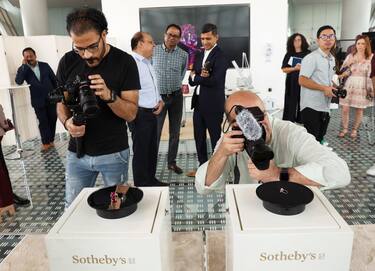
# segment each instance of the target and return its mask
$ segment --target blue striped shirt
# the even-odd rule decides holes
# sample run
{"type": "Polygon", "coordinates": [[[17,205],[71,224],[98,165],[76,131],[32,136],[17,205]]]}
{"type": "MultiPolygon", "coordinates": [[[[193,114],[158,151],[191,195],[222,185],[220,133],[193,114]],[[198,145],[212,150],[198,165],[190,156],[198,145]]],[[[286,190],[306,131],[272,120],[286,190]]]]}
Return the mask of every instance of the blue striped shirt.
{"type": "Polygon", "coordinates": [[[175,48],[168,52],[164,44],[155,46],[153,54],[152,63],[155,70],[156,75],[158,84],[158,88],[161,94],[170,94],[175,91],[180,90],[186,71],[188,59],[188,55],[185,51],[180,48],[176,46],[175,48]]]}

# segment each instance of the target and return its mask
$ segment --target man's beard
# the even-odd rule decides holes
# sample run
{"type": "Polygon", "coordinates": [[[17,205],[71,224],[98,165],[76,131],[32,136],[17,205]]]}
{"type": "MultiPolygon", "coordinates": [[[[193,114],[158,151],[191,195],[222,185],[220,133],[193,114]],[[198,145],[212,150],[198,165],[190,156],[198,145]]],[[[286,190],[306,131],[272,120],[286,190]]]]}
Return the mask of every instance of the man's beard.
{"type": "Polygon", "coordinates": [[[94,64],[96,60],[98,63],[102,60],[99,58],[88,58],[90,59],[85,59],[86,62],[90,65],[94,64]]]}
{"type": "Polygon", "coordinates": [[[98,66],[100,62],[101,62],[104,57],[106,51],[106,47],[104,41],[103,42],[103,48],[101,53],[99,57],[93,57],[86,59],[85,60],[87,64],[92,65],[96,62],[98,66]]]}

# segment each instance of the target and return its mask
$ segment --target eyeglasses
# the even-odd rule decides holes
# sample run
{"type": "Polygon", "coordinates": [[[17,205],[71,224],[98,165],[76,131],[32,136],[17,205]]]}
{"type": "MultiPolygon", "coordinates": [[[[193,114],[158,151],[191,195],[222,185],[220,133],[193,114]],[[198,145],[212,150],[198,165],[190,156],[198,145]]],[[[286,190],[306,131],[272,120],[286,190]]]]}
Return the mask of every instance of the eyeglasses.
{"type": "Polygon", "coordinates": [[[76,53],[82,55],[84,54],[86,50],[91,53],[95,53],[98,49],[99,48],[99,44],[101,40],[102,37],[100,36],[98,41],[97,42],[92,44],[87,47],[84,48],[80,47],[76,47],[72,42],[72,50],[76,53]]]}
{"type": "Polygon", "coordinates": [[[169,33],[164,33],[169,37],[167,38],[172,38],[179,39],[180,37],[180,35],[177,35],[169,33]]]}
{"type": "Polygon", "coordinates": [[[327,40],[332,40],[336,38],[335,34],[333,34],[327,35],[323,34],[318,37],[324,41],[327,40]]]}

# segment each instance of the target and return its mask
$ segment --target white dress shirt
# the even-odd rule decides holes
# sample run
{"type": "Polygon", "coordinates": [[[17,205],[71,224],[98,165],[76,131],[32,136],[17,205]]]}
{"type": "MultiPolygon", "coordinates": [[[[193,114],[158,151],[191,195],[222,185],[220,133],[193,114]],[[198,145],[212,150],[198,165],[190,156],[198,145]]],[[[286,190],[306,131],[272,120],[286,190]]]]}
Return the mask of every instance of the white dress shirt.
{"type": "Polygon", "coordinates": [[[40,70],[38,62],[37,62],[35,66],[35,67],[31,65],[27,64],[31,69],[34,73],[38,80],[40,81],[40,70]]]}
{"type": "MultiPolygon", "coordinates": [[[[321,185],[323,189],[328,189],[342,187],[348,185],[351,179],[349,169],[346,162],[326,147],[317,142],[313,136],[307,132],[305,128],[288,121],[285,121],[268,116],[272,127],[272,136],[270,146],[274,153],[274,161],[277,167],[284,168],[293,168],[307,178],[321,185]]],[[[226,180],[233,179],[233,173],[235,165],[235,155],[231,155],[228,159],[222,174],[216,181],[209,186],[205,185],[206,174],[209,161],[199,167],[196,174],[195,185],[198,193],[205,194],[214,191],[223,191],[226,180]]],[[[249,157],[245,150],[237,155],[237,163],[240,173],[240,179],[239,183],[257,183],[258,180],[253,180],[249,174],[247,165],[249,157]]],[[[220,144],[222,138],[216,143],[220,144]]]]}
{"type": "MultiPolygon", "coordinates": [[[[211,52],[217,45],[216,43],[210,50],[206,50],[204,51],[204,55],[201,65],[203,67],[205,62],[206,62],[208,56],[211,52]]],[[[196,95],[199,95],[200,91],[200,85],[198,85],[196,91],[196,95]]],[[[194,80],[195,74],[192,79],[193,79],[194,82],[194,80]]]]}
{"type": "Polygon", "coordinates": [[[157,86],[157,84],[155,72],[151,64],[151,61],[142,56],[135,52],[132,52],[132,55],[136,62],[138,69],[141,87],[139,91],[139,99],[138,103],[139,107],[148,108],[155,108],[158,103],[161,99],[157,86]]]}

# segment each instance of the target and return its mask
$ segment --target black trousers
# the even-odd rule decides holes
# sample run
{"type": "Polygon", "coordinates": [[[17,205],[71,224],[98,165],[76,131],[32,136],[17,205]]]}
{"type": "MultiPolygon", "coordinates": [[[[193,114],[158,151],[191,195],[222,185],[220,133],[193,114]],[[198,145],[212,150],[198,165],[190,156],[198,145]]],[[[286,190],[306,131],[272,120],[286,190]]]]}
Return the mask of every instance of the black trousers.
{"type": "Polygon", "coordinates": [[[284,99],[284,106],[283,115],[282,119],[284,120],[288,120],[288,121],[300,123],[301,122],[300,103],[300,88],[296,89],[286,90],[285,96],[284,99]],[[289,92],[294,91],[294,94],[289,92]]]}
{"type": "Polygon", "coordinates": [[[148,109],[139,107],[136,118],[133,122],[129,123],[129,127],[132,134],[133,146],[133,157],[132,164],[134,183],[137,186],[150,186],[154,185],[156,180],[155,176],[156,172],[158,148],[157,141],[157,117],[153,114],[152,109],[148,109]]]}
{"type": "Polygon", "coordinates": [[[207,114],[202,114],[199,109],[199,105],[194,109],[193,118],[194,136],[198,158],[200,166],[208,160],[207,147],[207,142],[206,131],[208,130],[210,138],[212,149],[214,149],[218,140],[220,139],[221,131],[221,124],[223,120],[223,112],[218,112],[207,114]]]}
{"type": "Polygon", "coordinates": [[[38,120],[39,124],[40,125],[38,125],[41,137],[41,140],[43,144],[48,144],[53,142],[55,137],[56,124],[57,116],[56,109],[56,105],[53,105],[48,103],[43,107],[34,107],[34,110],[38,120]]]}
{"type": "Polygon", "coordinates": [[[304,108],[301,112],[301,116],[302,122],[307,130],[307,132],[311,134],[315,137],[317,141],[321,142],[323,139],[326,133],[330,118],[329,113],[327,112],[316,111],[316,110],[309,108],[304,108]]]}
{"type": "Polygon", "coordinates": [[[176,159],[178,151],[180,132],[181,122],[182,118],[183,100],[183,96],[181,90],[177,90],[170,95],[161,95],[162,98],[165,104],[161,113],[157,116],[158,124],[158,136],[157,143],[159,147],[161,135],[164,123],[167,114],[168,112],[169,124],[169,133],[168,158],[168,165],[176,164],[176,159]]]}

